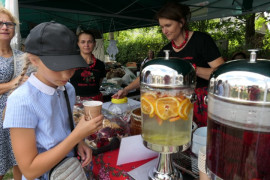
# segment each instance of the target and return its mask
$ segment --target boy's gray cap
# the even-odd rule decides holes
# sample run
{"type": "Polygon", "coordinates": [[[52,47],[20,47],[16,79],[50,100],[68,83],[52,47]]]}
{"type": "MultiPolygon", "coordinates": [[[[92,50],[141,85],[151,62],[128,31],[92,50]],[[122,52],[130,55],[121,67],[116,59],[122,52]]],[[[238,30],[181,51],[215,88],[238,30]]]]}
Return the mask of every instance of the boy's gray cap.
{"type": "Polygon", "coordinates": [[[65,26],[61,24],[51,21],[53,22],[45,22],[38,25],[31,30],[25,41],[25,51],[32,54],[37,55],[47,67],[51,70],[56,71],[61,71],[81,67],[89,67],[85,61],[79,53],[77,49],[77,39],[75,34],[65,26]]]}

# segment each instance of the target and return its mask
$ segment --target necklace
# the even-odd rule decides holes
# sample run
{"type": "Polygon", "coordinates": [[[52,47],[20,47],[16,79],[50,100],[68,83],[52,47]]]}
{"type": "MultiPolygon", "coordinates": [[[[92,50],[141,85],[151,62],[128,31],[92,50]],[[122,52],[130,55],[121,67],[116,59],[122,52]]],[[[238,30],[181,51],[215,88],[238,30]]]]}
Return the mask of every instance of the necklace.
{"type": "Polygon", "coordinates": [[[171,41],[172,45],[175,49],[180,49],[186,44],[189,37],[189,32],[187,29],[185,32],[185,38],[183,42],[182,41],[182,45],[181,43],[178,47],[173,40],[171,41]]]}
{"type": "Polygon", "coordinates": [[[91,56],[93,60],[93,64],[89,66],[90,69],[94,68],[96,64],[96,59],[94,55],[92,54],[91,56]]]}

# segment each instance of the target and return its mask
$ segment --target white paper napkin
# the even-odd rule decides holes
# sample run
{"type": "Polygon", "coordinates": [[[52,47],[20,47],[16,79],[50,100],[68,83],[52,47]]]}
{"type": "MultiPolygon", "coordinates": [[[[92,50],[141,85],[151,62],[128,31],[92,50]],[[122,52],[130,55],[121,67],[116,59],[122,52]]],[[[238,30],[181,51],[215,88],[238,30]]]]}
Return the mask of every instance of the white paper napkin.
{"type": "Polygon", "coordinates": [[[120,147],[117,163],[117,165],[119,165],[134,162],[148,159],[159,156],[158,155],[158,153],[149,149],[146,148],[143,144],[143,140],[140,134],[135,136],[131,136],[123,138],[122,137],[120,147]]]}
{"type": "Polygon", "coordinates": [[[128,172],[129,176],[131,176],[133,179],[138,180],[144,180],[148,179],[149,173],[151,171],[156,167],[158,159],[156,159],[158,158],[154,159],[137,168],[133,170],[128,172]]]}

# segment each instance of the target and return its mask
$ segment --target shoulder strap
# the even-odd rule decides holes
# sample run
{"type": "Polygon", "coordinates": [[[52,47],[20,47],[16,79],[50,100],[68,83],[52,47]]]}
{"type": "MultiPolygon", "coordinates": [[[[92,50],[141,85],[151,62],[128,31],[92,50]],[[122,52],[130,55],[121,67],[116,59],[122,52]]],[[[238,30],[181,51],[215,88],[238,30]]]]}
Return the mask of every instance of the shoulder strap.
{"type": "MultiPolygon", "coordinates": [[[[72,114],[70,104],[69,98],[67,92],[65,85],[64,87],[65,88],[64,93],[65,97],[68,111],[69,116],[69,120],[70,126],[71,131],[73,131],[74,127],[72,114]]],[[[77,144],[74,148],[74,154],[76,157],[77,151],[77,144]]]]}
{"type": "Polygon", "coordinates": [[[73,120],[72,116],[72,112],[71,111],[69,98],[67,93],[66,86],[64,92],[64,93],[66,101],[68,111],[69,117],[70,126],[71,132],[74,128],[73,120]]]}

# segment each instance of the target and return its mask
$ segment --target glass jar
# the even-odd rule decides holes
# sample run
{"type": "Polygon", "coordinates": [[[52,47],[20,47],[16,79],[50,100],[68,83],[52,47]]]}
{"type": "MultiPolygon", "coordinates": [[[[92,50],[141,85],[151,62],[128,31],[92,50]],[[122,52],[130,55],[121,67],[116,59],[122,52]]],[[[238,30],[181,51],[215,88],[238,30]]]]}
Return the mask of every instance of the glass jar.
{"type": "Polygon", "coordinates": [[[123,97],[125,98],[119,99],[112,98],[111,103],[108,108],[109,113],[110,113],[109,117],[110,121],[115,122],[120,126],[124,128],[125,134],[129,134],[129,126],[131,110],[129,103],[128,105],[128,101],[127,97],[123,97]]]}
{"type": "Polygon", "coordinates": [[[137,109],[132,110],[130,120],[131,118],[130,123],[130,134],[133,135],[137,135],[141,134],[141,108],[137,108],[137,109]]]}

